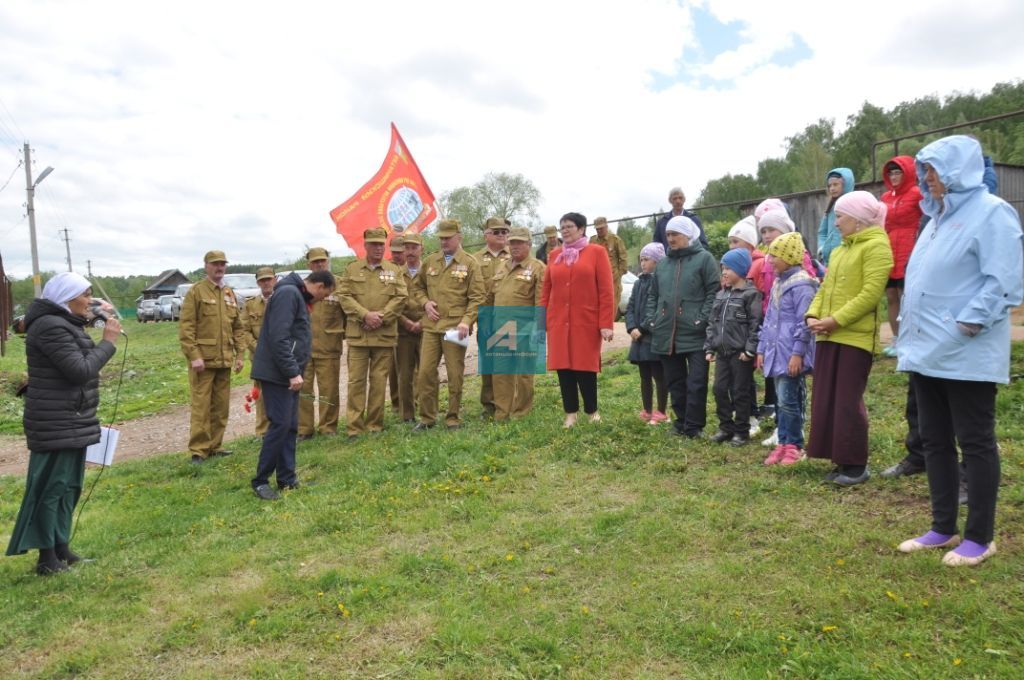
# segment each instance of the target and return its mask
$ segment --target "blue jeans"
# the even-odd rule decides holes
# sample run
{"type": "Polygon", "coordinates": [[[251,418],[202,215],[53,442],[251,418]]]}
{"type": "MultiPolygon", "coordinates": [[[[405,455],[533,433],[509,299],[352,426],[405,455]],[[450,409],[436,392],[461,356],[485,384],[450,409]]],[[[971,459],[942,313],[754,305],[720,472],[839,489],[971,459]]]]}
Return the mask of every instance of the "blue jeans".
{"type": "Polygon", "coordinates": [[[802,449],[804,445],[803,425],[806,393],[805,376],[802,374],[796,377],[785,375],[773,377],[776,394],[776,420],[778,428],[778,438],[779,444],[792,444],[802,449]]]}

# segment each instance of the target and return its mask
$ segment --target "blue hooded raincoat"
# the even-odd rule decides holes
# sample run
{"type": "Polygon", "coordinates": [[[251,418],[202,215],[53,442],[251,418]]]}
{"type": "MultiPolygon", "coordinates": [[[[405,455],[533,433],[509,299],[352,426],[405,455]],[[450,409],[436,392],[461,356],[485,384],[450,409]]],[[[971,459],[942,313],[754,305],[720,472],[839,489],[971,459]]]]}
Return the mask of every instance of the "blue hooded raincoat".
{"type": "Polygon", "coordinates": [[[1020,304],[1024,295],[1024,240],[1017,212],[1004,201],[990,194],[983,181],[984,165],[980,144],[967,136],[950,136],[929,144],[917,154],[915,165],[923,199],[920,207],[931,218],[918,239],[908,263],[897,347],[898,369],[937,378],[1007,384],[1009,380],[1010,335],[1009,310],[1020,304]],[[925,180],[925,163],[932,166],[947,190],[941,203],[930,195],[925,180]],[[981,330],[973,337],[964,332],[957,323],[980,325],[981,330]]]}
{"type": "MultiPolygon", "coordinates": [[[[840,245],[842,238],[835,224],[834,200],[829,199],[829,206],[819,225],[818,236],[818,251],[820,260],[826,267],[829,262],[831,252],[840,245]]],[[[853,191],[855,187],[854,176],[851,169],[844,167],[838,167],[829,171],[826,176],[826,186],[830,175],[837,174],[843,178],[843,190],[841,195],[853,191]]]]}

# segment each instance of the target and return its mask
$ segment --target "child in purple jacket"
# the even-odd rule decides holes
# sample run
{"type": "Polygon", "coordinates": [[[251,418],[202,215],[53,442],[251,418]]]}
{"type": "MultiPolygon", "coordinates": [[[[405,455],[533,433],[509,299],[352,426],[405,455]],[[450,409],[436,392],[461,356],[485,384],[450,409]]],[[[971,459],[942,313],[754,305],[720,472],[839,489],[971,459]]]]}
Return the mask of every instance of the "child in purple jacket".
{"type": "Polygon", "coordinates": [[[798,232],[789,232],[781,235],[772,242],[768,250],[770,263],[776,273],[759,338],[757,364],[766,376],[775,380],[777,399],[776,415],[779,444],[764,461],[765,465],[792,465],[805,458],[803,430],[806,388],[804,376],[811,371],[814,361],[815,338],[805,323],[804,316],[818,290],[818,281],[804,271],[802,266],[805,249],[802,237],[798,232]]]}

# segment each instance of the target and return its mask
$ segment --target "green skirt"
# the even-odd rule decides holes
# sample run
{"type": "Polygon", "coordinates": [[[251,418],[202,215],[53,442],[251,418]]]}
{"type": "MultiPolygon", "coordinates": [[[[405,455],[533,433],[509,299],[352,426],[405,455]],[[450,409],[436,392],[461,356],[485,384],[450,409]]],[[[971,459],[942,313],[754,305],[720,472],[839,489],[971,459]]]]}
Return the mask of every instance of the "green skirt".
{"type": "Polygon", "coordinates": [[[69,544],[73,513],[82,491],[84,475],[85,448],[44,452],[31,452],[26,483],[26,490],[6,554],[11,555],[23,554],[30,549],[48,549],[60,544],[69,544]]]}

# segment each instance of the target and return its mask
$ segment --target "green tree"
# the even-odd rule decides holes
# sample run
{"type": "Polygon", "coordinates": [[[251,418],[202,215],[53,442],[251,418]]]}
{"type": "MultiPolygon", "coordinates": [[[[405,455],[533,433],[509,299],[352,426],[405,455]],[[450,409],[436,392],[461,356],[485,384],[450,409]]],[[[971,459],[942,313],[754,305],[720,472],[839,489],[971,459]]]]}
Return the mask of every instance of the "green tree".
{"type": "Polygon", "coordinates": [[[482,179],[471,186],[458,187],[442,194],[438,202],[445,217],[457,219],[461,222],[465,238],[480,239],[483,225],[488,217],[496,216],[510,220],[514,224],[528,224],[540,219],[537,210],[542,194],[531,181],[521,174],[489,173],[482,179]]]}
{"type": "MultiPolygon", "coordinates": [[[[701,207],[750,199],[755,199],[764,194],[761,186],[753,176],[745,174],[734,175],[728,174],[720,178],[709,181],[702,191],[695,205],[701,207]]],[[[731,207],[729,208],[713,208],[709,210],[702,210],[700,214],[703,220],[734,220],[739,218],[739,208],[731,207]]]]}

